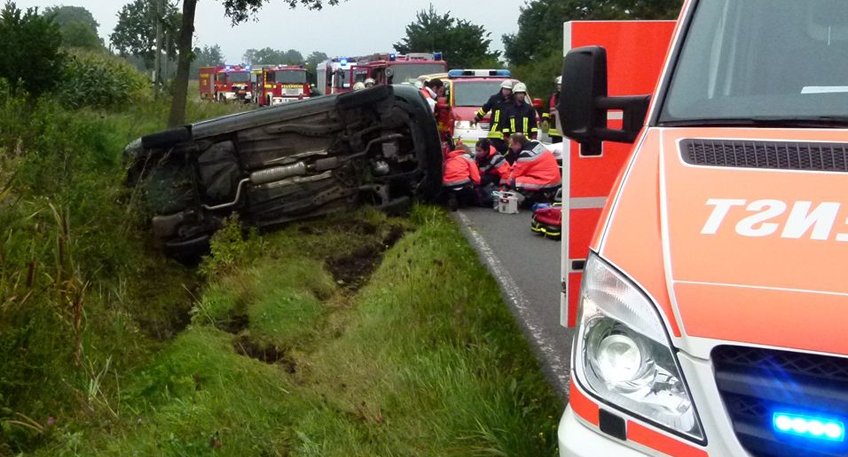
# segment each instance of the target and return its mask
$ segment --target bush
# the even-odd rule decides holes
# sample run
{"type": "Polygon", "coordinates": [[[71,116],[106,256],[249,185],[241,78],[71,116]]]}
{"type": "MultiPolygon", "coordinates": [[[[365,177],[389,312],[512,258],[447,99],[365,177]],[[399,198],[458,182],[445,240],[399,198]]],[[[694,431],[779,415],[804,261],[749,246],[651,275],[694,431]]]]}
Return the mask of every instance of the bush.
{"type": "Polygon", "coordinates": [[[48,91],[55,85],[57,75],[62,73],[64,55],[60,51],[62,36],[57,25],[51,19],[39,15],[36,8],[29,8],[24,12],[17,8],[15,3],[8,1],[0,14],[0,78],[6,79],[12,92],[16,94],[20,88],[34,96],[38,96],[48,91]]]}
{"type": "Polygon", "coordinates": [[[125,107],[131,104],[144,101],[150,95],[150,85],[146,77],[129,64],[126,60],[101,53],[79,51],[75,51],[70,56],[68,63],[64,72],[63,83],[57,95],[63,104],[70,108],[78,108],[87,107],[113,109],[125,107]]]}

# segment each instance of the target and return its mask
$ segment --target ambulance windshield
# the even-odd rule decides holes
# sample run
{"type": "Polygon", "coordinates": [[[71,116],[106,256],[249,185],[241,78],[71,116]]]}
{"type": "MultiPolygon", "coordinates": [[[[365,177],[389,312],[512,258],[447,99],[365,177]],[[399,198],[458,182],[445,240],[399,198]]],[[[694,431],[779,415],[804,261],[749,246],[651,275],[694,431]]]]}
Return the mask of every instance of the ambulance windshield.
{"type": "Polygon", "coordinates": [[[455,106],[464,107],[479,107],[484,105],[491,96],[499,92],[502,80],[490,80],[492,81],[454,82],[453,86],[455,106]]]}
{"type": "Polygon", "coordinates": [[[728,125],[824,120],[845,123],[848,118],[848,0],[700,0],[683,44],[662,109],[659,121],[661,125],[716,125],[725,121],[728,125]]]}

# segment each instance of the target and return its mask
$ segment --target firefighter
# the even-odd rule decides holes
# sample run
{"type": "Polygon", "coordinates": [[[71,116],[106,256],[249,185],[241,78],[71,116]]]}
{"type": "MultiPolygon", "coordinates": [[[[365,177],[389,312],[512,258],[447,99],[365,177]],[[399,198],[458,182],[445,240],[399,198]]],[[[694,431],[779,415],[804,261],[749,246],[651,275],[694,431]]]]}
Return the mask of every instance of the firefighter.
{"type": "Polygon", "coordinates": [[[371,88],[375,86],[376,85],[376,81],[372,78],[367,78],[364,82],[365,88],[371,88]]]}
{"type": "Polygon", "coordinates": [[[514,133],[510,138],[510,148],[518,157],[512,169],[510,179],[512,187],[522,196],[522,205],[529,206],[538,202],[552,202],[558,190],[561,186],[562,180],[559,166],[553,154],[537,141],[528,139],[523,133],[514,133]]]}
{"type": "Polygon", "coordinates": [[[511,101],[514,82],[509,79],[505,79],[501,84],[499,92],[491,96],[487,102],[478,110],[471,125],[477,125],[487,113],[492,112],[490,132],[488,137],[497,150],[502,154],[508,153],[508,148],[502,133],[499,134],[498,125],[500,124],[502,113],[502,108],[511,101]]]}
{"type": "Polygon", "coordinates": [[[558,130],[559,122],[558,107],[562,90],[562,76],[558,76],[555,81],[556,83],[556,91],[549,98],[547,109],[543,114],[542,131],[546,132],[551,137],[551,143],[562,143],[563,139],[563,134],[558,130]]]}
{"type": "Polygon", "coordinates": [[[363,90],[367,87],[361,82],[356,82],[353,87],[353,91],[358,91],[363,90]]]}
{"type": "Polygon", "coordinates": [[[459,207],[466,206],[479,205],[478,187],[481,181],[480,173],[475,159],[471,157],[469,148],[464,145],[449,153],[443,165],[443,188],[446,195],[448,206],[451,211],[456,211],[459,207]]]}

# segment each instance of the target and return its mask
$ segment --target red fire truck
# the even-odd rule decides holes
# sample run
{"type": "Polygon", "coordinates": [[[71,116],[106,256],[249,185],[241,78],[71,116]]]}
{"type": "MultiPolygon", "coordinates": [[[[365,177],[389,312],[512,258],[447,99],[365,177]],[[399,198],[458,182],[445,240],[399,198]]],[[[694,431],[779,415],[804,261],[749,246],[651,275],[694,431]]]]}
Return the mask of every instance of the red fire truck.
{"type": "Polygon", "coordinates": [[[239,101],[244,102],[249,101],[252,97],[251,66],[234,65],[236,66],[226,65],[228,66],[206,67],[200,68],[200,93],[202,99],[222,102],[239,101]]]}
{"type": "Polygon", "coordinates": [[[256,89],[257,101],[260,106],[266,106],[275,105],[297,100],[301,100],[311,95],[311,89],[307,77],[307,70],[301,65],[279,65],[263,69],[256,89]]]}
{"type": "Polygon", "coordinates": [[[423,75],[447,72],[447,64],[443,59],[441,53],[413,53],[402,55],[392,53],[390,54],[376,54],[359,57],[336,58],[324,62],[317,68],[318,78],[318,87],[326,94],[333,94],[351,91],[355,83],[364,82],[369,78],[374,79],[377,84],[399,84],[412,81],[423,75]]]}

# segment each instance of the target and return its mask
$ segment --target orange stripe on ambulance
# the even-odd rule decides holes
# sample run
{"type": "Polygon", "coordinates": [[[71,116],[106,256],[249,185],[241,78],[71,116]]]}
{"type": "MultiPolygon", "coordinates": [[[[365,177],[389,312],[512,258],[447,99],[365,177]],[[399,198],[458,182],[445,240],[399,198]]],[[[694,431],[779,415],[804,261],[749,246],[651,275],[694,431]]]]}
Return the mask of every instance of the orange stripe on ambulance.
{"type": "MultiPolygon", "coordinates": [[[[732,209],[744,207],[749,214],[738,221],[734,229],[737,234],[748,237],[764,237],[776,234],[781,228],[780,221],[774,220],[787,212],[789,206],[785,201],[770,199],[757,200],[749,202],[743,199],[722,199],[714,198],[707,201],[706,205],[714,207],[701,232],[704,235],[717,235],[729,214],[740,212],[732,209]]],[[[793,205],[783,225],[780,237],[787,239],[799,239],[806,236],[813,240],[825,241],[830,239],[842,205],[838,202],[822,202],[813,208],[813,201],[797,201],[793,205]]],[[[848,242],[848,233],[837,233],[835,241],[848,242]]]]}

